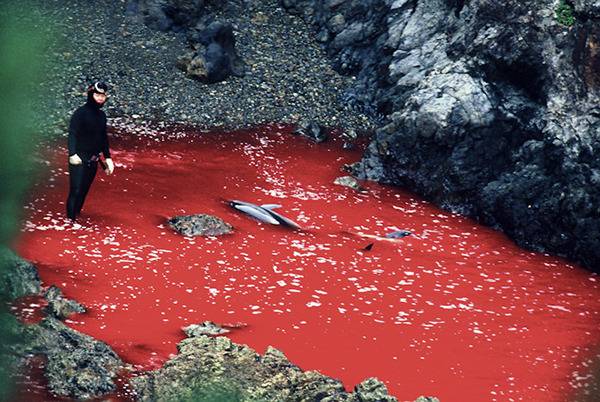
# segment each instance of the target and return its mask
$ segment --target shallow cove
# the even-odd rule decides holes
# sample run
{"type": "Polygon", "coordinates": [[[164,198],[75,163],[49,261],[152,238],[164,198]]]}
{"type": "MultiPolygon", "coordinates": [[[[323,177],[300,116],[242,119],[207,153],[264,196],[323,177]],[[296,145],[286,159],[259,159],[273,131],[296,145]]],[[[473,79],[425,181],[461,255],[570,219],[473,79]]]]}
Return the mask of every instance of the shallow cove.
{"type": "Polygon", "coordinates": [[[463,400],[568,400],[585,384],[588,361],[597,354],[600,343],[600,285],[598,277],[560,259],[524,251],[500,233],[444,211],[399,189],[366,182],[367,194],[333,184],[343,164],[360,160],[360,150],[344,151],[338,138],[320,145],[292,135],[290,127],[275,125],[227,133],[180,130],[151,131],[124,125],[112,133],[111,144],[117,168],[114,176],[98,175],[87,200],[79,228],[66,224],[63,210],[68,187],[64,147],[49,147],[50,178],[36,185],[17,247],[20,254],[38,265],[43,283],[61,287],[66,297],[78,300],[91,311],[66,322],[73,328],[109,343],[122,358],[143,370],[157,368],[176,351],[175,344],[184,337],[180,327],[208,320],[239,327],[228,336],[235,342],[247,344],[262,354],[269,344],[283,351],[295,365],[341,379],[348,389],[371,375],[380,378],[399,400],[413,400],[421,394],[438,396],[443,402],[463,400]],[[235,233],[220,238],[183,238],[165,224],[170,216],[208,212],[234,225],[235,233]],[[306,230],[296,231],[260,223],[230,208],[224,201],[230,199],[283,205],[276,211],[299,223],[306,230]],[[414,235],[389,242],[371,238],[398,230],[410,230],[414,235]],[[361,250],[373,241],[372,251],[361,250]]]}

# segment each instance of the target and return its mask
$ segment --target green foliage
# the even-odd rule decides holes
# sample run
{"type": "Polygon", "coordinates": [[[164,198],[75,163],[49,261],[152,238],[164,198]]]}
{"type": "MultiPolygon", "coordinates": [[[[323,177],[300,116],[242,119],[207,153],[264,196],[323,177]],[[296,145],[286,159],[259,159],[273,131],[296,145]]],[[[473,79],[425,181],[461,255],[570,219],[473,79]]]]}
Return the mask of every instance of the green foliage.
{"type": "Polygon", "coordinates": [[[22,208],[22,199],[29,184],[26,175],[29,170],[35,139],[33,126],[34,112],[31,106],[37,77],[39,77],[42,70],[40,59],[43,43],[34,26],[29,25],[22,17],[25,10],[21,9],[19,13],[12,9],[10,3],[4,3],[0,8],[0,75],[0,244],[7,244],[14,235],[17,225],[17,220],[22,208]]]}
{"type": "MultiPolygon", "coordinates": [[[[46,37],[40,34],[40,26],[46,26],[43,21],[33,22],[31,10],[26,2],[4,1],[0,3],[0,81],[0,247],[8,245],[16,233],[26,191],[30,183],[29,175],[36,137],[34,127],[37,122],[32,100],[37,94],[36,87],[43,68],[41,58],[46,37]]],[[[0,354],[15,342],[15,319],[7,311],[8,294],[0,294],[0,354]]],[[[0,355],[0,400],[10,400],[10,381],[8,375],[11,369],[6,357],[0,355]]],[[[0,266],[0,270],[7,270],[7,266],[0,266]]]]}
{"type": "Polygon", "coordinates": [[[566,26],[570,26],[574,25],[575,21],[573,6],[565,0],[560,0],[559,4],[555,10],[555,18],[557,22],[561,24],[566,26]]]}

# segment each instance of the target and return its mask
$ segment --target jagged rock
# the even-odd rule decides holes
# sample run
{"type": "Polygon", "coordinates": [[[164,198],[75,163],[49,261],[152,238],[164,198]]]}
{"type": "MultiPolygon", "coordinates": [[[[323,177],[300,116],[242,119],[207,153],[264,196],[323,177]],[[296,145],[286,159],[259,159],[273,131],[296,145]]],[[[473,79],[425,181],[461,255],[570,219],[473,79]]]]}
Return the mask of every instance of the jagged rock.
{"type": "Polygon", "coordinates": [[[357,191],[365,191],[365,190],[354,177],[350,176],[342,176],[340,177],[339,177],[334,180],[334,184],[335,184],[351,188],[357,191]]]}
{"type": "Polygon", "coordinates": [[[87,399],[100,397],[116,390],[116,386],[114,380],[119,370],[123,368],[124,364],[112,349],[106,344],[91,337],[70,329],[57,319],[50,317],[42,320],[39,324],[28,326],[24,329],[24,335],[26,339],[24,343],[25,353],[40,354],[46,357],[47,361],[44,372],[50,392],[56,396],[78,399],[87,399]]]}
{"type": "Polygon", "coordinates": [[[231,332],[210,321],[206,321],[200,324],[193,324],[182,328],[188,337],[197,337],[203,335],[213,336],[220,335],[231,332]]]}
{"type": "Polygon", "coordinates": [[[48,304],[45,309],[46,313],[58,319],[64,319],[75,313],[82,313],[86,312],[85,307],[73,300],[64,298],[61,290],[57,286],[52,286],[44,292],[44,296],[48,302],[48,304]]]}
{"type": "Polygon", "coordinates": [[[313,121],[301,121],[297,128],[292,132],[298,135],[302,135],[318,143],[323,142],[327,140],[327,134],[319,124],[313,121]]]}
{"type": "Polygon", "coordinates": [[[358,384],[355,388],[355,393],[357,396],[359,401],[364,402],[388,402],[396,401],[396,398],[389,396],[386,386],[381,382],[375,378],[369,378],[358,384]]]}
{"type": "Polygon", "coordinates": [[[358,136],[357,132],[353,129],[349,129],[349,130],[343,132],[341,136],[344,142],[343,143],[343,149],[350,149],[354,148],[355,144],[354,144],[358,138],[358,136]]]}
{"type": "MultiPolygon", "coordinates": [[[[100,397],[116,390],[114,380],[118,371],[124,367],[123,363],[111,348],[104,343],[67,327],[55,317],[48,317],[33,325],[24,325],[13,316],[2,313],[3,331],[7,343],[0,346],[0,357],[10,364],[16,376],[20,372],[26,361],[32,355],[42,355],[47,359],[44,369],[49,391],[56,396],[72,398],[78,400],[100,397]]],[[[7,292],[11,299],[42,293],[37,268],[19,257],[10,250],[2,249],[0,258],[6,277],[2,279],[3,292],[7,292]]],[[[52,286],[43,294],[48,301],[47,312],[53,316],[63,318],[74,312],[82,312],[86,310],[78,303],[64,298],[59,288],[52,286]]]]}
{"type": "Polygon", "coordinates": [[[41,282],[36,267],[18,256],[10,249],[2,247],[0,250],[0,294],[4,295],[11,300],[30,295],[38,295],[41,291],[41,282]]]}
{"type": "Polygon", "coordinates": [[[600,167],[600,52],[596,51],[600,38],[600,6],[596,0],[577,0],[566,4],[573,9],[574,23],[566,24],[557,17],[557,1],[509,0],[504,2],[440,0],[408,1],[375,0],[367,2],[308,0],[282,0],[282,5],[314,26],[315,36],[327,39],[324,45],[336,70],[356,77],[355,87],[343,95],[349,105],[360,107],[384,121],[352,174],[359,178],[407,187],[450,210],[474,217],[505,232],[523,246],[568,256],[600,272],[600,187],[595,185],[600,167]]]}
{"type": "Polygon", "coordinates": [[[440,402],[438,398],[433,397],[429,397],[421,396],[417,398],[415,402],[440,402]]]}
{"type": "Polygon", "coordinates": [[[185,236],[217,236],[232,233],[233,227],[219,218],[217,217],[205,214],[195,214],[197,215],[183,216],[177,216],[168,220],[169,225],[176,231],[185,236]]]}
{"type": "Polygon", "coordinates": [[[13,315],[4,311],[0,311],[0,334],[2,341],[0,344],[0,358],[3,366],[10,371],[12,376],[17,376],[21,373],[27,358],[27,349],[25,343],[26,340],[24,335],[25,325],[13,315]]]}
{"type": "Polygon", "coordinates": [[[261,400],[270,401],[347,401],[351,402],[368,401],[397,401],[388,395],[383,385],[375,380],[368,380],[357,387],[357,393],[346,393],[342,383],[314,371],[303,371],[288,361],[284,354],[270,347],[262,357],[246,346],[235,344],[225,337],[210,337],[202,335],[198,337],[188,338],[178,344],[179,354],[167,362],[161,369],[148,372],[130,381],[140,401],[165,400],[185,400],[192,395],[206,397],[210,395],[230,400],[249,401],[261,400]]]}

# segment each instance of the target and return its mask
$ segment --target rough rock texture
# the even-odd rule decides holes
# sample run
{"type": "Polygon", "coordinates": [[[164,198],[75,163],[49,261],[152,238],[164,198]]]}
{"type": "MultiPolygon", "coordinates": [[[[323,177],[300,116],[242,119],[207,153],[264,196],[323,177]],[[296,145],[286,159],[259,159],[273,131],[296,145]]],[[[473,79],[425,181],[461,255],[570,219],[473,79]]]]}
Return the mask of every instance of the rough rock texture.
{"type": "Polygon", "coordinates": [[[346,94],[347,100],[385,118],[386,123],[380,128],[354,172],[358,177],[409,187],[448,209],[478,218],[485,223],[504,231],[523,246],[568,256],[600,272],[600,50],[600,21],[599,2],[591,0],[574,1],[575,24],[569,28],[557,22],[555,0],[496,1],[484,0],[282,0],[282,4],[292,12],[299,14],[315,27],[316,37],[323,41],[335,69],[357,77],[354,89],[346,94]]]}
{"type": "Polygon", "coordinates": [[[177,216],[168,220],[169,225],[175,230],[185,236],[217,236],[232,233],[233,227],[229,224],[217,217],[205,214],[194,214],[196,215],[182,216],[177,216]]]}
{"type": "Polygon", "coordinates": [[[145,22],[149,27],[163,31],[167,31],[171,30],[178,31],[184,30],[193,25],[202,14],[207,6],[214,2],[202,0],[129,0],[127,4],[127,12],[130,14],[141,14],[145,22]]]}
{"type": "Polygon", "coordinates": [[[86,312],[86,308],[76,301],[65,298],[59,288],[55,286],[52,286],[44,292],[44,296],[48,302],[48,304],[45,309],[46,314],[59,319],[64,319],[75,313],[82,313],[86,312]]]}
{"type": "Polygon", "coordinates": [[[231,332],[229,330],[225,329],[214,323],[210,321],[206,321],[200,324],[193,324],[183,328],[182,329],[188,337],[197,337],[203,335],[212,336],[216,335],[220,335],[231,332]]]}
{"type": "MultiPolygon", "coordinates": [[[[13,374],[17,376],[22,372],[28,358],[33,355],[41,355],[45,357],[44,373],[48,382],[49,390],[56,396],[78,399],[86,399],[100,397],[116,390],[114,380],[118,371],[124,367],[123,363],[108,345],[69,328],[57,319],[66,317],[74,312],[86,311],[79,303],[64,298],[59,288],[52,286],[43,293],[48,302],[46,312],[51,316],[34,325],[26,325],[13,318],[3,320],[11,342],[0,346],[0,358],[9,361],[14,370],[13,374]]],[[[35,266],[19,257],[10,250],[3,248],[0,252],[0,263],[3,269],[0,284],[0,291],[11,299],[15,299],[25,296],[42,294],[41,285],[37,270],[35,266]]]]}
{"type": "Polygon", "coordinates": [[[243,62],[238,55],[235,49],[235,39],[233,31],[233,27],[231,23],[219,21],[214,21],[206,25],[199,23],[196,28],[198,32],[195,36],[193,44],[196,50],[185,55],[178,60],[178,67],[186,72],[187,76],[196,78],[205,83],[214,83],[226,80],[230,75],[244,76],[245,67],[243,62]]]}
{"type": "Polygon", "coordinates": [[[30,295],[38,295],[41,291],[41,282],[36,268],[30,263],[17,256],[12,250],[2,247],[0,250],[0,294],[5,295],[9,300],[13,300],[22,297],[30,295]]]}
{"type": "Polygon", "coordinates": [[[438,398],[433,397],[429,397],[419,396],[421,397],[417,398],[415,402],[440,402],[438,398]]]}
{"type": "Polygon", "coordinates": [[[351,188],[357,191],[365,191],[365,190],[355,178],[351,176],[343,176],[339,177],[334,180],[334,184],[351,188]]]}
{"type": "Polygon", "coordinates": [[[301,121],[298,126],[293,132],[293,134],[302,135],[312,140],[317,143],[326,141],[328,137],[324,129],[317,123],[313,121],[301,121]]]}
{"type": "Polygon", "coordinates": [[[179,354],[164,365],[161,369],[149,372],[131,380],[132,384],[139,400],[146,401],[156,400],[165,401],[185,400],[192,395],[199,397],[221,389],[221,399],[224,391],[231,401],[326,401],[379,402],[396,401],[396,398],[389,396],[384,385],[376,379],[368,379],[357,386],[354,393],[346,393],[342,383],[314,371],[304,372],[289,362],[280,351],[270,347],[262,357],[248,347],[235,344],[225,337],[215,337],[200,336],[183,340],[178,346],[179,354]]]}
{"type": "Polygon", "coordinates": [[[98,397],[116,391],[114,380],[117,374],[125,365],[108,345],[91,337],[70,329],[57,319],[47,317],[38,324],[25,327],[24,334],[26,341],[23,346],[24,353],[41,354],[47,358],[45,373],[49,389],[54,395],[77,399],[86,399],[98,397]]]}

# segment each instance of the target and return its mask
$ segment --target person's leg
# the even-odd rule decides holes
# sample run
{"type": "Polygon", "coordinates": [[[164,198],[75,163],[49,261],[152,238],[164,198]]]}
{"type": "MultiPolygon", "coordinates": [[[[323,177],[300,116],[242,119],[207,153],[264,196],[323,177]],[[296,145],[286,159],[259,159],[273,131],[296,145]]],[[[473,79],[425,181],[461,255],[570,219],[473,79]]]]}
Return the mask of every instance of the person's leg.
{"type": "Polygon", "coordinates": [[[67,217],[70,219],[75,220],[79,211],[77,207],[80,201],[82,194],[82,187],[84,175],[84,165],[75,165],[69,164],[69,192],[67,202],[66,201],[67,217]]]}
{"type": "Polygon", "coordinates": [[[77,209],[76,210],[78,216],[85,201],[85,199],[88,193],[97,171],[97,162],[91,163],[84,163],[84,164],[81,192],[81,196],[77,205],[77,209]]]}

